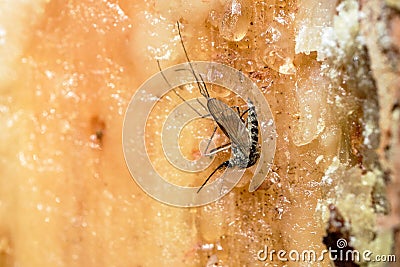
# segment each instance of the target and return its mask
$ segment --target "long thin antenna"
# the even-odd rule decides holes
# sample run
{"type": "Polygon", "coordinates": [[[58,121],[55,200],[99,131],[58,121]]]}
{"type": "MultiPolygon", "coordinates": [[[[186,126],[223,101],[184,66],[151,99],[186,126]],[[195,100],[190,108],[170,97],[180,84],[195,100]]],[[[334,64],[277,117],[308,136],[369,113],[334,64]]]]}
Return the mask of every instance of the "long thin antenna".
{"type": "Polygon", "coordinates": [[[200,92],[205,98],[209,98],[209,94],[205,83],[203,79],[200,74],[200,77],[202,81],[203,88],[199,85],[201,84],[196,74],[189,58],[188,55],[187,51],[184,44],[183,39],[181,34],[180,25],[179,21],[177,21],[178,32],[179,34],[182,47],[183,47],[184,53],[191,69],[192,73],[195,78],[199,88],[200,92]]]}

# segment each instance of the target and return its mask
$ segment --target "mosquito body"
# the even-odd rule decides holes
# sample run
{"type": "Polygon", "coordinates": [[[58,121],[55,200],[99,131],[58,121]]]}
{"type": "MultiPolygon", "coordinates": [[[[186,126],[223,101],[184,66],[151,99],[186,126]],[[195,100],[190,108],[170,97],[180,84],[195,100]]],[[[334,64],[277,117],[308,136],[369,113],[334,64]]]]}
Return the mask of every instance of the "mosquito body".
{"type": "MultiPolygon", "coordinates": [[[[251,167],[256,163],[260,156],[258,140],[259,126],[255,107],[250,99],[247,100],[248,110],[239,116],[237,112],[223,102],[213,98],[209,98],[207,101],[207,106],[211,115],[220,128],[229,139],[232,152],[232,157],[228,160],[220,164],[209,176],[204,182],[197,192],[199,192],[216,172],[221,169],[237,167],[243,169],[251,167]],[[248,113],[247,120],[247,128],[242,118],[246,112],[248,113]]],[[[219,150],[218,148],[213,150],[219,150]]]]}
{"type": "MultiPolygon", "coordinates": [[[[259,131],[259,127],[257,115],[255,107],[253,103],[250,99],[247,99],[247,103],[248,109],[241,114],[238,108],[236,110],[219,100],[210,96],[207,88],[202,76],[196,73],[189,58],[185,47],[183,41],[180,29],[180,24],[177,22],[178,31],[183,49],[189,66],[198,86],[200,93],[207,101],[206,108],[218,126],[226,136],[230,139],[230,143],[224,145],[216,148],[207,153],[208,147],[216,131],[217,127],[215,129],[206,148],[205,153],[207,155],[212,155],[231,147],[232,155],[230,159],[220,164],[208,177],[201,186],[197,192],[198,194],[201,190],[216,172],[224,168],[232,168],[236,167],[242,169],[248,168],[254,165],[260,157],[258,137],[259,131]],[[246,121],[242,118],[247,112],[247,117],[246,121]]],[[[182,99],[183,99],[175,90],[173,91],[182,99]]],[[[162,73],[160,66],[159,67],[162,73]]]]}

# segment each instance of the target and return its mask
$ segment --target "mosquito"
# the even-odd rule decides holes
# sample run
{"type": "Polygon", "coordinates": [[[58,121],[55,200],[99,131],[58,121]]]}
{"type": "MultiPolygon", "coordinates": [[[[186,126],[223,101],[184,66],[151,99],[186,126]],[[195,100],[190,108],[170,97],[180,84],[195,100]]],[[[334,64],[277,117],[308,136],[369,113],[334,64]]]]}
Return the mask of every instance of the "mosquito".
{"type": "MultiPolygon", "coordinates": [[[[224,168],[232,168],[236,167],[243,169],[253,166],[258,160],[260,156],[259,142],[259,127],[257,115],[255,107],[251,100],[247,98],[247,110],[240,114],[239,107],[231,107],[219,100],[210,96],[207,87],[201,74],[196,74],[185,47],[182,36],[179,22],[177,22],[178,31],[182,47],[188,64],[189,64],[190,70],[185,69],[193,74],[201,95],[207,100],[207,107],[201,104],[209,113],[218,126],[214,128],[212,135],[209,140],[204,154],[209,156],[230,148],[232,152],[232,157],[228,160],[222,163],[210,174],[197,191],[198,194],[216,172],[224,168]],[[207,154],[210,143],[215,134],[218,127],[219,127],[228,138],[231,142],[213,149],[207,154]],[[245,122],[244,116],[247,112],[247,119],[245,122]]],[[[157,61],[161,73],[168,85],[169,84],[161,69],[159,61],[157,61]]],[[[184,98],[175,90],[172,91],[182,100],[186,102],[184,98]]],[[[200,115],[198,111],[191,107],[196,113],[200,115]]]]}

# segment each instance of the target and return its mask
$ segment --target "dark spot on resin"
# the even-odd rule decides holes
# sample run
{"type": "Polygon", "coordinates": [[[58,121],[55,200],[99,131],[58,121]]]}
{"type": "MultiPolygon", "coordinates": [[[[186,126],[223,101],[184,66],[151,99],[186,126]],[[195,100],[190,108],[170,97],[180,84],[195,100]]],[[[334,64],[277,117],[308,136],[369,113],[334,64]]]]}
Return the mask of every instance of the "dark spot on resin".
{"type": "Polygon", "coordinates": [[[91,146],[94,148],[102,148],[104,139],[105,131],[106,126],[104,120],[101,119],[97,116],[93,116],[90,120],[90,136],[91,146]]]}

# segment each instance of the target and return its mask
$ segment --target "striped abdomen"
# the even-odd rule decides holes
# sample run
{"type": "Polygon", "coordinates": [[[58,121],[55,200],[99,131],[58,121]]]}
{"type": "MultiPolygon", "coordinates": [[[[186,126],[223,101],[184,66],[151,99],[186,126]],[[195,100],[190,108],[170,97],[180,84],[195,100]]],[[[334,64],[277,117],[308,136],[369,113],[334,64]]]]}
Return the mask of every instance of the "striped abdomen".
{"type": "Polygon", "coordinates": [[[250,149],[249,158],[248,162],[247,167],[253,166],[257,161],[259,157],[259,148],[258,141],[259,127],[257,115],[255,108],[255,107],[250,99],[248,99],[247,104],[249,109],[248,111],[247,124],[247,128],[249,133],[250,141],[250,149]]]}

